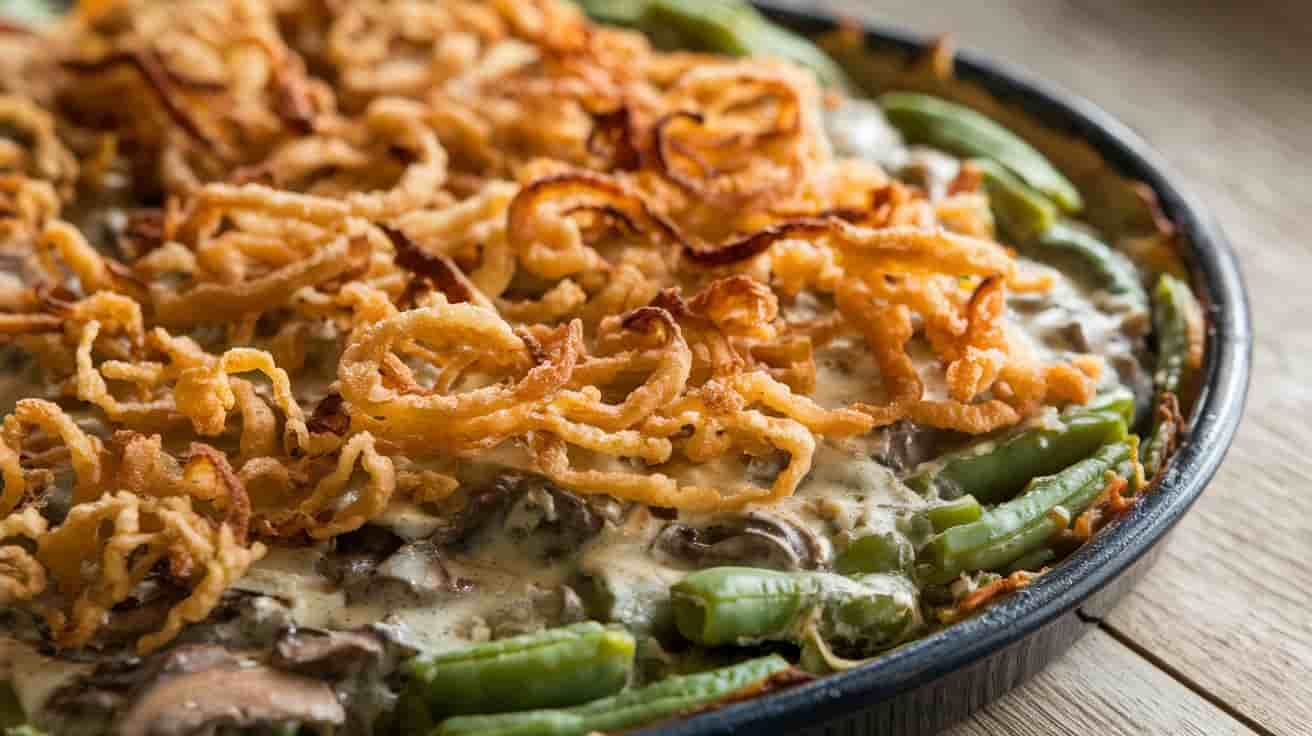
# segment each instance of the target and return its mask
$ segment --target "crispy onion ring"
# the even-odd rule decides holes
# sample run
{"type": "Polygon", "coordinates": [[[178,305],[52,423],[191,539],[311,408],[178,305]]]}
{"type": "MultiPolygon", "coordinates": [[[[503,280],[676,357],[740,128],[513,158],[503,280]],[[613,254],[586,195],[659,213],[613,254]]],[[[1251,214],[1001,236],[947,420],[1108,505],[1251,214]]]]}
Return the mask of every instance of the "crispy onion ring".
{"type": "Polygon", "coordinates": [[[12,164],[21,164],[21,169],[35,177],[47,181],[66,190],[78,177],[78,165],[73,153],[61,142],[56,132],[56,122],[52,115],[31,101],[17,96],[0,95],[0,124],[21,132],[31,143],[30,154],[22,157],[26,160],[0,163],[0,168],[17,168],[12,164]]]}
{"type": "Polygon", "coordinates": [[[17,402],[14,412],[4,419],[0,441],[6,447],[0,454],[4,461],[5,488],[3,498],[6,513],[13,510],[24,498],[28,490],[26,481],[13,458],[22,451],[25,440],[31,437],[30,428],[38,428],[50,439],[59,438],[69,451],[71,463],[77,478],[73,496],[74,503],[95,498],[101,490],[102,468],[100,458],[102,448],[99,440],[83,431],[72,418],[56,404],[42,399],[22,399],[17,402]]]}
{"type": "Polygon", "coordinates": [[[150,499],[123,492],[73,506],[64,522],[38,538],[36,559],[41,562],[60,597],[69,603],[67,610],[50,609],[46,617],[58,646],[77,647],[86,644],[100,627],[107,612],[129,595],[156,563],[174,554],[185,558],[194,582],[191,594],[171,609],[161,631],[140,638],[137,647],[140,653],[150,652],[175,637],[185,623],[202,620],[216,605],[223,590],[253,562],[263,556],[265,549],[259,542],[247,547],[239,544],[227,524],[215,525],[193,511],[189,499],[177,497],[150,499]],[[87,576],[87,562],[94,564],[95,577],[87,576]]]}
{"type": "Polygon", "coordinates": [[[396,474],[391,460],[379,454],[373,436],[366,431],[352,436],[341,449],[335,469],[317,483],[309,497],[300,503],[287,521],[274,520],[273,527],[282,535],[305,531],[314,539],[325,539],[355,530],[385,510],[396,486],[396,474]],[[369,476],[369,481],[346,506],[337,508],[342,498],[346,496],[357,462],[369,476]]]}
{"type": "Polygon", "coordinates": [[[835,156],[822,125],[823,94],[811,76],[780,61],[660,53],[636,33],[591,25],[565,0],[447,0],[443,3],[141,0],[117,11],[86,7],[32,54],[75,53],[58,74],[15,75],[0,105],[0,339],[28,353],[42,379],[0,430],[0,600],[45,616],[57,646],[86,645],[147,576],[186,595],[138,649],[153,650],[208,614],[226,587],[264,552],[252,537],[293,546],[357,531],[402,497],[440,516],[472,500],[470,463],[492,462],[539,473],[565,490],[706,513],[775,501],[797,491],[821,442],[852,453],[870,449],[872,430],[899,421],[969,433],[991,432],[1062,404],[1089,401],[1105,365],[1092,355],[1051,362],[1007,314],[1007,295],[1051,288],[1061,276],[1019,260],[995,239],[986,188],[972,166],[932,193],[895,181],[873,161],[835,156]],[[48,490],[73,477],[72,510],[53,530],[42,515],[48,490]]]}
{"type": "Polygon", "coordinates": [[[424,438],[440,437],[446,446],[456,449],[492,445],[509,436],[522,433],[531,414],[567,383],[581,351],[581,325],[577,321],[560,329],[545,349],[544,360],[535,363],[525,342],[494,312],[467,304],[441,304],[405,312],[366,328],[352,338],[339,363],[338,376],[353,422],[359,421],[380,436],[401,443],[425,443],[424,438]],[[490,369],[520,377],[512,387],[492,385],[457,394],[404,394],[386,386],[380,370],[388,353],[406,339],[422,343],[439,354],[471,352],[490,369]]]}
{"type": "Polygon", "coordinates": [[[343,236],[308,258],[291,264],[263,276],[238,285],[213,283],[203,283],[182,294],[157,287],[153,292],[156,319],[164,325],[174,326],[210,322],[228,321],[264,312],[287,303],[297,290],[329,281],[358,268],[368,257],[370,248],[366,240],[343,236]]]}
{"type": "Polygon", "coordinates": [[[709,65],[686,72],[671,91],[667,103],[673,110],[654,123],[652,131],[654,158],[661,173],[685,191],[714,203],[735,204],[775,196],[807,177],[806,167],[817,159],[816,126],[807,110],[818,94],[813,81],[782,66],[759,63],[709,65]]]}
{"type": "Polygon", "coordinates": [[[649,209],[643,200],[612,179],[592,173],[572,172],[538,179],[522,189],[511,202],[507,218],[507,235],[526,269],[544,278],[557,279],[588,270],[606,270],[608,265],[601,255],[585,243],[584,236],[573,216],[583,212],[602,215],[617,222],[629,231],[667,242],[681,242],[682,238],[669,220],[649,209]]]}
{"type": "Polygon", "coordinates": [[[653,307],[643,307],[624,315],[620,322],[622,329],[656,334],[664,345],[664,356],[646,382],[629,392],[622,403],[615,405],[603,403],[597,383],[578,390],[564,390],[553,400],[552,408],[571,420],[613,432],[631,427],[645,419],[662,406],[674,400],[684,389],[692,369],[692,355],[677,323],[667,311],[653,307]]]}

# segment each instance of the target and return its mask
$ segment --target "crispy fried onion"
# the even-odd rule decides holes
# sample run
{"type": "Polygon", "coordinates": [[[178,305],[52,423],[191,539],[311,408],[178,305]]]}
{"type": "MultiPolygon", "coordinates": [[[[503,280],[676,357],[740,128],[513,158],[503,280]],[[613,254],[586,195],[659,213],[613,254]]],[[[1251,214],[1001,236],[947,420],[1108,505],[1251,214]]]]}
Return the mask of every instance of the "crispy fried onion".
{"type": "Polygon", "coordinates": [[[396,474],[391,460],[378,452],[373,436],[366,431],[352,436],[340,450],[335,469],[319,480],[308,497],[302,501],[289,513],[275,513],[268,524],[274,534],[285,536],[305,531],[311,538],[324,539],[355,530],[385,510],[396,487],[396,474]],[[357,462],[369,478],[363,487],[355,488],[351,482],[356,471],[357,462]]]}
{"type": "Polygon", "coordinates": [[[402,313],[368,327],[353,335],[339,363],[338,378],[355,427],[356,421],[379,436],[410,446],[432,446],[434,442],[453,451],[489,447],[525,431],[535,414],[567,383],[582,349],[581,326],[577,321],[554,331],[538,345],[528,343],[494,312],[469,304],[439,304],[402,313]],[[463,392],[427,391],[407,391],[389,386],[384,374],[394,349],[411,342],[421,345],[446,364],[437,366],[511,379],[514,384],[488,383],[463,392]]]}
{"type": "Polygon", "coordinates": [[[690,193],[714,203],[731,204],[778,196],[809,176],[808,168],[822,161],[825,150],[814,119],[818,94],[814,81],[790,67],[757,62],[738,64],[705,65],[686,72],[667,98],[671,111],[653,125],[652,137],[656,164],[663,175],[690,193]]]}
{"type": "Polygon", "coordinates": [[[369,255],[369,244],[365,239],[342,236],[307,257],[240,284],[207,282],[181,293],[158,286],[153,291],[156,318],[163,324],[172,326],[233,320],[259,314],[287,303],[298,290],[338,278],[363,266],[369,255]]]}
{"type": "Polygon", "coordinates": [[[523,265],[528,271],[544,278],[554,279],[589,270],[608,270],[608,262],[586,242],[584,231],[577,218],[582,216],[601,221],[622,230],[624,234],[669,242],[682,242],[679,233],[666,218],[648,208],[642,199],[613,179],[597,174],[573,172],[540,178],[521,189],[510,205],[507,220],[507,234],[523,265]]]}
{"type": "Polygon", "coordinates": [[[143,498],[124,491],[75,505],[61,524],[36,536],[35,560],[44,568],[49,590],[59,603],[41,602],[35,606],[44,616],[59,647],[81,647],[91,640],[113,607],[127,599],[138,584],[165,562],[175,582],[191,588],[188,595],[171,608],[160,630],[139,638],[137,648],[140,653],[150,652],[176,637],[184,626],[204,619],[218,602],[222,592],[254,562],[263,556],[266,548],[258,542],[246,547],[226,523],[216,524],[194,510],[190,499],[181,497],[143,498]]]}
{"type": "Polygon", "coordinates": [[[84,431],[64,410],[52,402],[40,399],[23,399],[17,402],[14,412],[6,417],[0,430],[0,467],[5,481],[3,493],[0,497],[0,509],[5,513],[12,511],[25,501],[33,491],[30,481],[31,472],[25,472],[22,466],[23,455],[35,456],[60,444],[67,448],[68,456],[76,477],[73,498],[75,502],[94,498],[101,492],[102,470],[101,458],[102,446],[100,440],[84,431]]]}
{"type": "Polygon", "coordinates": [[[447,154],[434,133],[424,122],[426,108],[412,101],[384,97],[371,103],[357,126],[342,126],[338,135],[297,138],[278,148],[263,162],[238,172],[236,179],[250,181],[268,181],[282,190],[298,189],[322,196],[343,200],[353,215],[374,220],[388,219],[420,208],[430,203],[443,186],[447,172],[447,154]],[[390,161],[401,161],[400,175],[392,174],[390,161]]]}
{"type": "Polygon", "coordinates": [[[77,178],[78,166],[74,155],[57,137],[54,116],[28,99],[9,95],[0,95],[0,125],[18,135],[0,138],[0,171],[20,172],[55,185],[64,195],[72,194],[68,190],[77,178]]]}
{"type": "MultiPolygon", "coordinates": [[[[141,650],[156,647],[208,612],[222,590],[263,551],[251,538],[290,545],[347,534],[383,513],[399,496],[444,514],[468,501],[462,463],[489,460],[541,474],[564,489],[670,508],[712,511],[780,500],[798,489],[821,442],[863,452],[874,429],[900,421],[978,435],[1016,424],[1053,406],[1089,401],[1104,365],[1093,355],[1051,361],[1007,313],[1008,295],[1051,288],[1059,272],[1024,267],[994,237],[986,187],[972,166],[934,193],[895,181],[873,161],[836,157],[820,122],[824,103],[814,78],[780,60],[661,53],[636,32],[593,26],[566,0],[413,2],[288,0],[136,0],[127,7],[81,9],[38,48],[52,74],[17,74],[0,102],[0,341],[26,352],[39,375],[0,430],[0,605],[22,605],[45,617],[60,646],[81,645],[146,576],[165,576],[191,592],[141,650]],[[53,531],[40,513],[71,486],[72,511],[53,531]]],[[[1091,532],[1126,509],[1129,497],[1112,486],[1082,524],[1091,532]]],[[[1182,430],[1174,404],[1162,407],[1165,429],[1182,430]]],[[[1199,361],[1202,333],[1191,328],[1190,362],[1199,361]]]]}

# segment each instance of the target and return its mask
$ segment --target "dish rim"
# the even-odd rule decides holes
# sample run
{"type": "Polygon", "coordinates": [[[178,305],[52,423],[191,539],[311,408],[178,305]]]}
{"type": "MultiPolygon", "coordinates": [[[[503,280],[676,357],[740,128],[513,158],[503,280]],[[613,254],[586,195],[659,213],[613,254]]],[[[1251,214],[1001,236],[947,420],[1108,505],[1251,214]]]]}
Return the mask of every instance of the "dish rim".
{"type": "MultiPolygon", "coordinates": [[[[1146,141],[1097,105],[1009,63],[964,50],[955,54],[956,77],[979,85],[1000,100],[1019,107],[1052,128],[1069,131],[1093,147],[1116,172],[1148,184],[1158,196],[1163,210],[1181,231],[1188,246],[1185,254],[1195,287],[1202,286],[1207,311],[1208,337],[1201,392],[1193,410],[1191,433],[1172,460],[1160,487],[1107,533],[1101,534],[1025,589],[988,608],[982,614],[905,645],[851,671],[830,675],[800,686],[642,730],[637,733],[676,736],[707,736],[751,729],[768,732],[821,724],[826,720],[861,711],[977,663],[1048,626],[1118,578],[1165,537],[1201,495],[1220,466],[1241,421],[1251,372],[1252,328],[1247,292],[1236,254],[1216,220],[1146,141]]],[[[812,34],[836,28],[836,18],[768,1],[755,3],[765,14],[786,25],[812,34]]],[[[925,49],[932,39],[903,29],[866,22],[860,26],[866,44],[914,52],[925,49]]]]}

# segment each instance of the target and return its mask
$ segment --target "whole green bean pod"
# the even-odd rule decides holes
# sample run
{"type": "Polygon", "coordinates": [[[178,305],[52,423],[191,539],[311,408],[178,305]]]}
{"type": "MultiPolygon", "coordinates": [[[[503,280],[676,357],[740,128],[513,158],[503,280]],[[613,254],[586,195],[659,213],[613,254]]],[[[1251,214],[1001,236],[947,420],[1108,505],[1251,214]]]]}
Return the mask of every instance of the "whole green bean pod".
{"type": "Polygon", "coordinates": [[[1046,197],[1026,184],[1005,167],[994,160],[978,158],[967,161],[980,175],[995,220],[1001,233],[1031,256],[1046,262],[1054,261],[1072,263],[1099,288],[1111,294],[1125,297],[1140,309],[1147,309],[1148,296],[1131,261],[1085,230],[1060,218],[1058,208],[1046,197]]]}
{"type": "Polygon", "coordinates": [[[905,577],[889,575],[867,575],[852,579],[840,575],[814,572],[786,572],[744,567],[716,567],[692,573],[670,589],[677,628],[689,641],[708,646],[743,644],[769,640],[798,642],[812,616],[823,639],[862,654],[871,654],[900,641],[915,624],[916,591],[905,577]]]}
{"type": "Polygon", "coordinates": [[[1179,403],[1182,395],[1189,387],[1196,367],[1193,363],[1194,342],[1201,334],[1201,308],[1187,283],[1169,274],[1161,274],[1153,292],[1153,325],[1157,343],[1157,355],[1153,379],[1156,395],[1157,410],[1141,451],[1145,472],[1150,477],[1156,474],[1166,459],[1167,452],[1182,424],[1179,403]]]}
{"type": "Polygon", "coordinates": [[[1051,228],[1058,220],[1058,209],[1049,199],[1023,182],[1006,167],[992,159],[976,158],[968,161],[967,165],[973,167],[979,174],[995,220],[1003,235],[1014,242],[1027,242],[1051,228]]]}
{"type": "Polygon", "coordinates": [[[1089,455],[1103,445],[1125,439],[1128,419],[1134,413],[1134,397],[1127,391],[1117,391],[1095,400],[1091,405],[1066,412],[1050,422],[1018,432],[1002,439],[986,440],[922,465],[904,482],[925,494],[933,489],[941,499],[969,495],[984,505],[1001,502],[1016,496],[1032,478],[1055,473],[1089,455]]]}
{"type": "Polygon", "coordinates": [[[1026,184],[1054,201],[1066,212],[1077,213],[1084,207],[1076,187],[1041,154],[1021,138],[991,119],[967,107],[928,95],[908,92],[889,92],[878,98],[889,120],[903,135],[909,143],[926,144],[959,156],[990,159],[1007,168],[1026,184]]]}
{"type": "Polygon", "coordinates": [[[772,679],[790,671],[792,667],[781,656],[771,655],[703,673],[670,677],[648,686],[624,692],[572,708],[552,710],[540,710],[493,715],[455,717],[443,722],[432,736],[579,736],[594,732],[610,732],[627,729],[708,707],[727,700],[738,700],[764,690],[772,679]]]}
{"type": "Polygon", "coordinates": [[[738,56],[776,56],[792,61],[811,70],[824,86],[851,91],[852,85],[840,66],[811,41],[770,21],[745,0],[577,0],[588,14],[599,21],[633,27],[646,32],[659,44],[738,56]]]}
{"type": "Polygon", "coordinates": [[[963,572],[1001,569],[1027,554],[1045,545],[1055,532],[1067,526],[1070,520],[1088,507],[1103,490],[1107,471],[1114,471],[1132,455],[1133,442],[1117,441],[1104,446],[1091,456],[1055,474],[1034,479],[1021,495],[988,511],[976,522],[952,527],[935,536],[921,552],[922,577],[932,584],[945,584],[963,572]]]}
{"type": "Polygon", "coordinates": [[[509,711],[573,705],[617,692],[625,685],[634,662],[635,638],[620,627],[605,627],[593,621],[490,642],[447,653],[409,660],[405,667],[412,691],[419,693],[435,715],[509,711]]]}
{"type": "Polygon", "coordinates": [[[1201,317],[1201,308],[1187,283],[1169,274],[1161,274],[1153,292],[1153,325],[1157,343],[1157,356],[1154,377],[1154,385],[1158,393],[1170,392],[1179,396],[1195,366],[1190,362],[1201,317]]]}
{"type": "Polygon", "coordinates": [[[1128,258],[1081,228],[1059,221],[1040,233],[1029,250],[1040,256],[1051,253],[1077,260],[1082,267],[1082,272],[1092,277],[1098,287],[1111,294],[1125,297],[1138,307],[1146,308],[1148,304],[1147,294],[1133,265],[1128,258]]]}

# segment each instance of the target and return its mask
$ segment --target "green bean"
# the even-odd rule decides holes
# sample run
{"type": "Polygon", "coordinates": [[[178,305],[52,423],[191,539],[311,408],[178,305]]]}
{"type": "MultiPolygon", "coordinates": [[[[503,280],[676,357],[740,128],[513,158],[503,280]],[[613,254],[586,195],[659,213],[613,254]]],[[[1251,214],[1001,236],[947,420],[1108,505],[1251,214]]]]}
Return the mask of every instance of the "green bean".
{"type": "Polygon", "coordinates": [[[1066,212],[1077,213],[1084,207],[1079,192],[1045,157],[1018,136],[989,118],[967,107],[928,95],[906,92],[890,92],[881,96],[879,100],[890,122],[899,129],[909,143],[926,144],[959,156],[991,159],[1006,167],[1028,185],[1054,201],[1066,212]]]}
{"type": "Polygon", "coordinates": [[[405,666],[412,685],[437,715],[519,710],[572,705],[614,693],[623,687],[634,664],[635,638],[619,627],[605,627],[593,621],[476,645],[450,653],[412,659],[405,666]]]}
{"type": "Polygon", "coordinates": [[[942,584],[949,582],[962,572],[1000,569],[1046,543],[1053,533],[1065,527],[1073,517],[1089,506],[1103,490],[1105,472],[1117,468],[1132,455],[1132,442],[1114,441],[1098,450],[1093,456],[1076,463],[1056,474],[1033,479],[1021,495],[988,511],[976,522],[950,528],[935,536],[921,553],[922,575],[929,583],[942,584]]]}
{"type": "Polygon", "coordinates": [[[822,638],[863,654],[871,654],[897,642],[905,635],[914,618],[916,599],[914,590],[902,576],[868,575],[853,579],[834,574],[811,572],[785,572],[745,567],[718,567],[695,572],[670,588],[677,628],[689,641],[708,646],[751,643],[769,640],[799,642],[805,626],[818,611],[815,621],[822,638]]]}
{"type": "Polygon", "coordinates": [[[1037,571],[1057,559],[1058,553],[1050,546],[1042,546],[1022,556],[1003,569],[1004,575],[1020,571],[1037,571]]]}
{"type": "Polygon", "coordinates": [[[824,86],[851,91],[852,85],[840,66],[811,41],[770,21],[745,0],[577,0],[588,14],[598,21],[638,28],[651,36],[658,45],[692,49],[738,56],[776,56],[792,61],[811,70],[824,86]]]}
{"type": "Polygon", "coordinates": [[[834,562],[835,571],[844,575],[896,572],[907,569],[914,560],[914,550],[909,540],[895,531],[890,530],[863,535],[854,540],[837,555],[834,562]]]}
{"type": "Polygon", "coordinates": [[[47,736],[46,732],[35,727],[29,724],[25,724],[4,729],[4,736],[47,736]]]}
{"type": "Polygon", "coordinates": [[[1145,473],[1150,477],[1156,474],[1166,460],[1166,455],[1180,427],[1169,418],[1179,412],[1178,401],[1192,379],[1192,367],[1190,363],[1191,341],[1191,320],[1200,318],[1201,308],[1187,283],[1169,274],[1161,274],[1153,292],[1153,325],[1157,343],[1157,355],[1154,373],[1157,411],[1141,451],[1145,473]]]}
{"type": "Polygon", "coordinates": [[[1147,294],[1132,263],[1123,255],[1084,230],[1065,222],[1057,222],[1039,234],[1030,250],[1040,256],[1045,252],[1063,255],[1079,261],[1083,272],[1091,276],[1099,287],[1111,294],[1125,296],[1137,306],[1146,309],[1148,302],[1147,294]]]}
{"type": "Polygon", "coordinates": [[[1153,325],[1157,343],[1157,357],[1154,378],[1155,387],[1158,393],[1170,392],[1179,395],[1189,376],[1190,370],[1189,354],[1191,347],[1190,332],[1190,320],[1199,313],[1200,308],[1189,286],[1183,281],[1169,274],[1161,274],[1153,293],[1153,325]]]}
{"type": "Polygon", "coordinates": [[[1057,206],[994,159],[976,158],[967,162],[979,172],[995,221],[1004,237],[1022,247],[1030,255],[1042,261],[1063,260],[1074,261],[1096,286],[1114,295],[1124,295],[1138,308],[1147,308],[1147,294],[1132,263],[1124,256],[1082,228],[1060,219],[1057,206]]]}
{"type": "Polygon", "coordinates": [[[1127,429],[1127,418],[1133,414],[1134,400],[1128,392],[1118,391],[1099,398],[1089,406],[1067,412],[1051,422],[1015,433],[1003,439],[984,441],[927,463],[906,480],[907,485],[924,493],[934,490],[940,498],[952,498],[970,494],[981,503],[990,504],[1008,500],[1020,492],[1031,479],[1056,472],[1086,457],[1105,444],[1125,439],[1127,429]]]}
{"type": "Polygon", "coordinates": [[[623,730],[712,706],[720,702],[742,698],[763,690],[770,679],[791,670],[789,663],[778,655],[771,655],[708,672],[672,677],[642,688],[627,691],[572,708],[552,710],[540,710],[496,715],[456,717],[443,722],[432,736],[579,736],[587,733],[623,730]]]}
{"type": "Polygon", "coordinates": [[[935,533],[939,533],[950,527],[973,522],[982,517],[983,510],[977,499],[971,495],[966,495],[929,508],[925,513],[927,518],[931,523],[935,533]]]}
{"type": "Polygon", "coordinates": [[[603,23],[633,27],[637,26],[649,1],[647,0],[574,0],[592,19],[603,23]]]}
{"type": "Polygon", "coordinates": [[[1058,209],[1051,201],[1025,183],[1008,169],[993,159],[977,158],[967,162],[979,172],[992,212],[1001,232],[1010,240],[1017,242],[1025,242],[1048,230],[1057,222],[1058,209]]]}
{"type": "Polygon", "coordinates": [[[843,69],[822,49],[807,38],[766,19],[753,9],[754,14],[761,18],[761,22],[751,30],[748,55],[774,56],[792,61],[810,70],[824,87],[851,93],[855,87],[843,69]]]}
{"type": "Polygon", "coordinates": [[[1028,185],[996,160],[977,158],[967,162],[980,173],[993,215],[1003,236],[1020,246],[1030,255],[1044,261],[1059,259],[1076,262],[1098,287],[1111,294],[1126,296],[1136,307],[1147,308],[1147,294],[1132,263],[1124,256],[1082,228],[1060,219],[1058,209],[1049,199],[1028,185]]]}

